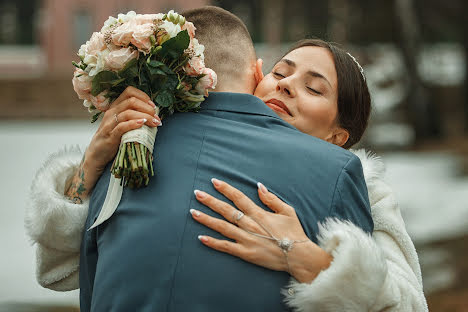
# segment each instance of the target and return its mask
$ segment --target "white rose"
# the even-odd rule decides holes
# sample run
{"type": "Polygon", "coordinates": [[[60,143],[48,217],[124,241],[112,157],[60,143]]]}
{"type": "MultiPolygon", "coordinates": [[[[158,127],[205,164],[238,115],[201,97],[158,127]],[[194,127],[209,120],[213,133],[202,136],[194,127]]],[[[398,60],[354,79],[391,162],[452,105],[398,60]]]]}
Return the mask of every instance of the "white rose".
{"type": "Polygon", "coordinates": [[[87,44],[82,44],[78,52],[78,57],[79,55],[80,59],[84,60],[85,56],[86,56],[87,44]]]}
{"type": "Polygon", "coordinates": [[[107,56],[108,56],[110,52],[109,50],[106,50],[99,52],[97,56],[97,60],[95,64],[89,65],[86,69],[87,72],[89,68],[89,70],[88,74],[93,77],[94,76],[98,73],[104,70],[108,70],[109,68],[107,65],[107,56]]]}
{"type": "Polygon", "coordinates": [[[195,55],[201,57],[204,61],[204,52],[205,48],[203,44],[200,44],[196,38],[193,38],[191,43],[192,43],[193,46],[192,47],[195,53],[195,55]]]}
{"type": "Polygon", "coordinates": [[[173,23],[168,21],[165,21],[161,24],[160,28],[162,28],[168,33],[171,38],[175,37],[181,30],[181,28],[179,24],[173,24],[173,23]]]}
{"type": "Polygon", "coordinates": [[[104,26],[101,29],[101,33],[105,33],[106,32],[114,25],[118,23],[118,21],[115,17],[109,16],[109,18],[104,22],[104,26]]]}
{"type": "Polygon", "coordinates": [[[117,18],[119,22],[124,23],[129,21],[133,19],[137,16],[136,12],[132,11],[130,11],[126,14],[118,14],[118,18],[117,18]]]}

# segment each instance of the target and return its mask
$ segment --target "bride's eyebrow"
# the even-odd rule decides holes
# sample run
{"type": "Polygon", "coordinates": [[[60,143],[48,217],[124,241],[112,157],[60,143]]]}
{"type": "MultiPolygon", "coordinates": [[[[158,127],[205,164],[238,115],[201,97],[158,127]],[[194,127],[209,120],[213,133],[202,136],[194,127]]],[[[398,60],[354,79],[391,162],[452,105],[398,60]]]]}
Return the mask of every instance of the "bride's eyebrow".
{"type": "MultiPolygon", "coordinates": [[[[325,76],[315,71],[310,70],[306,72],[306,75],[308,75],[315,78],[319,78],[325,80],[331,88],[331,84],[325,76]]],[[[294,61],[287,59],[284,58],[279,61],[285,63],[290,66],[294,68],[296,68],[296,64],[294,61]]]]}

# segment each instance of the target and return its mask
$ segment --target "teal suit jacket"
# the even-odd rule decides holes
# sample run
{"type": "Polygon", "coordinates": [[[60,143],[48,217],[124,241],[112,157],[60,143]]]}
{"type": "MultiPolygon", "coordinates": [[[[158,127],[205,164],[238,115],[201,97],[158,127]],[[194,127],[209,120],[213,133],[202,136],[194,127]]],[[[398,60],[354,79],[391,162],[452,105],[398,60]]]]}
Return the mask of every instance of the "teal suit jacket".
{"type": "MultiPolygon", "coordinates": [[[[213,190],[210,179],[214,177],[224,180],[242,191],[260,206],[266,209],[258,199],[256,183],[260,181],[284,201],[294,207],[307,235],[315,242],[319,223],[330,217],[349,220],[371,233],[373,227],[367,192],[360,161],[355,155],[341,148],[301,132],[281,119],[259,99],[251,95],[230,93],[211,93],[199,113],[177,113],[165,120],[157,135],[154,153],[155,176],[147,187],[137,190],[125,189],[120,203],[114,215],[107,221],[93,230],[84,232],[80,265],[81,311],[286,311],[280,289],[287,285],[289,273],[272,271],[206,247],[197,240],[199,234],[222,237],[217,233],[195,222],[188,211],[193,208],[217,217],[216,213],[198,203],[192,190],[204,190],[221,199],[227,200],[213,190]]],[[[86,229],[94,222],[104,201],[111,173],[107,169],[98,182],[92,194],[86,229]]]]}

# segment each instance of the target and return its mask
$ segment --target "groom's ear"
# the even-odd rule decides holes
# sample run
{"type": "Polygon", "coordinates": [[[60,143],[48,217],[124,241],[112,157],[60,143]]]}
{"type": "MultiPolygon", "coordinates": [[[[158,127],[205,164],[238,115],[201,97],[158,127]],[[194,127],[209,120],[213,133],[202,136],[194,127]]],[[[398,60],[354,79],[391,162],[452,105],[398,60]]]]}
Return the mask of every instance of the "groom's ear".
{"type": "Polygon", "coordinates": [[[258,58],[255,64],[255,71],[254,73],[257,86],[259,84],[262,79],[263,81],[264,75],[262,69],[263,64],[263,60],[258,58]]]}

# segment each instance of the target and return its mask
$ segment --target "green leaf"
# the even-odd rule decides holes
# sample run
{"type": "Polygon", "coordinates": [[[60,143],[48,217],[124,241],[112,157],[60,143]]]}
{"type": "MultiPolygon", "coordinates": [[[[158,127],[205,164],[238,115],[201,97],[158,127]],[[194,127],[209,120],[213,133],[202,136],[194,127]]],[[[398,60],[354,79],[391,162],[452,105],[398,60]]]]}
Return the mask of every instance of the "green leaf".
{"type": "Polygon", "coordinates": [[[188,34],[187,30],[186,30],[179,32],[175,37],[168,40],[162,44],[162,48],[159,52],[160,57],[164,57],[169,56],[175,59],[179,57],[184,51],[184,50],[188,48],[190,42],[190,38],[188,34]]]}
{"type": "Polygon", "coordinates": [[[173,74],[175,75],[168,75],[164,84],[163,89],[170,90],[175,90],[179,82],[177,75],[173,74]]]}
{"type": "Polygon", "coordinates": [[[158,68],[150,67],[148,67],[148,69],[151,75],[160,75],[164,76],[167,74],[164,71],[158,68]]]}
{"type": "Polygon", "coordinates": [[[110,88],[113,84],[111,82],[118,79],[119,78],[115,72],[109,71],[101,71],[95,76],[94,77],[92,83],[92,88],[91,95],[96,96],[103,91],[110,88]]]}
{"type": "Polygon", "coordinates": [[[165,65],[165,64],[159,61],[155,60],[152,60],[147,64],[151,67],[157,68],[165,65]]]}
{"type": "Polygon", "coordinates": [[[110,82],[111,86],[114,87],[118,85],[126,80],[126,78],[119,78],[121,79],[117,79],[110,82]]]}
{"type": "Polygon", "coordinates": [[[132,60],[128,62],[124,68],[118,72],[118,75],[121,77],[132,79],[138,76],[138,60],[136,59],[132,59],[132,60]]]}
{"type": "Polygon", "coordinates": [[[91,123],[94,123],[99,117],[101,113],[102,112],[97,112],[99,113],[94,114],[91,119],[91,123]]]}
{"type": "Polygon", "coordinates": [[[162,107],[169,107],[175,102],[175,98],[172,92],[171,92],[167,90],[162,90],[157,96],[155,100],[158,105],[162,107]]]}

